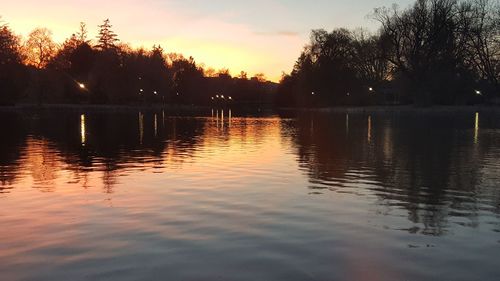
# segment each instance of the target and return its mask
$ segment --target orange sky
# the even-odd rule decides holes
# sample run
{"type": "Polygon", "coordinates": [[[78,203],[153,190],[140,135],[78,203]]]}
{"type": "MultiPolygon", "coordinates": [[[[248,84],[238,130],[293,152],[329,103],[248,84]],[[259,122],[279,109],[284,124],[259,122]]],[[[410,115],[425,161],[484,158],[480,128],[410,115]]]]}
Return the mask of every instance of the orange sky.
{"type": "MultiPolygon", "coordinates": [[[[97,26],[106,18],[110,19],[115,31],[122,41],[136,47],[150,48],[153,44],[161,44],[167,52],[175,52],[194,57],[197,62],[216,69],[229,68],[232,74],[236,75],[243,70],[252,75],[262,72],[271,80],[278,81],[283,71],[290,72],[297,57],[308,40],[310,30],[314,28],[324,28],[328,30],[341,26],[352,27],[366,26],[375,30],[377,25],[366,17],[375,7],[392,4],[395,0],[356,0],[354,4],[352,0],[317,0],[313,2],[302,0],[255,0],[250,2],[223,0],[206,1],[202,0],[127,0],[118,1],[76,0],[33,0],[11,1],[3,0],[1,15],[16,33],[26,36],[34,27],[46,27],[53,31],[55,40],[61,42],[77,30],[80,21],[87,22],[90,36],[95,39],[97,26]]],[[[406,5],[411,0],[398,0],[399,5],[406,5]]]]}

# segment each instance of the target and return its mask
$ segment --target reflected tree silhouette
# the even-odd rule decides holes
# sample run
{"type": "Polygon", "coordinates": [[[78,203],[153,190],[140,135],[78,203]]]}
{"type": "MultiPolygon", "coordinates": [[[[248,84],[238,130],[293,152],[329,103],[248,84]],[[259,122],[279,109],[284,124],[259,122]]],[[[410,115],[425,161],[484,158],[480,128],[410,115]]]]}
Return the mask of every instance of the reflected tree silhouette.
{"type": "Polygon", "coordinates": [[[481,114],[476,125],[476,114],[467,113],[450,116],[445,114],[385,113],[334,114],[317,112],[292,113],[278,118],[270,116],[235,118],[232,110],[214,109],[207,117],[195,118],[185,115],[153,110],[142,111],[90,112],[45,111],[26,113],[14,112],[1,114],[9,133],[0,139],[0,192],[8,192],[23,176],[24,171],[30,171],[35,181],[33,186],[45,191],[56,191],[52,187],[58,176],[54,171],[63,169],[71,174],[72,181],[80,183],[83,188],[89,188],[89,179],[99,175],[105,193],[113,193],[123,176],[137,172],[160,172],[179,168],[196,158],[198,150],[213,147],[229,147],[235,143],[255,147],[265,144],[264,140],[279,128],[280,142],[296,154],[299,168],[307,174],[313,193],[336,192],[372,197],[378,213],[405,216],[411,224],[405,231],[430,235],[444,235],[454,222],[470,227],[477,227],[482,212],[500,213],[500,193],[495,182],[483,182],[496,177],[496,171],[491,163],[500,156],[500,145],[497,130],[500,126],[498,115],[493,113],[481,114]],[[84,126],[84,142],[82,142],[82,126],[84,126]],[[465,218],[459,222],[452,218],[465,218]]]}
{"type": "MultiPolygon", "coordinates": [[[[309,175],[312,189],[345,192],[367,196],[374,193],[378,198],[378,205],[386,211],[398,212],[402,208],[406,210],[408,219],[416,226],[406,230],[431,235],[443,235],[449,226],[448,216],[467,218],[468,222],[463,224],[474,227],[479,225],[478,219],[480,211],[491,211],[497,213],[500,193],[492,184],[486,186],[481,182],[485,158],[499,157],[498,144],[495,140],[496,135],[484,135],[478,144],[474,145],[474,114],[459,114],[452,117],[442,114],[417,115],[413,114],[351,114],[347,115],[335,114],[306,113],[298,115],[296,121],[283,131],[289,132],[295,143],[299,164],[309,175]],[[463,130],[471,131],[470,138],[463,137],[463,130]],[[365,193],[365,187],[356,186],[360,182],[366,185],[370,193],[365,193]]],[[[494,121],[494,117],[490,117],[491,122],[482,122],[483,128],[498,128],[498,121],[494,121]]]]}
{"type": "Polygon", "coordinates": [[[166,165],[179,165],[193,154],[196,143],[202,139],[198,136],[203,133],[203,123],[187,118],[166,118],[159,121],[157,116],[163,116],[161,112],[157,113],[150,112],[144,113],[144,137],[141,144],[138,136],[139,132],[139,124],[135,122],[137,117],[136,113],[127,112],[114,114],[101,113],[85,114],[85,145],[82,145],[81,124],[81,113],[44,112],[40,114],[3,113],[4,120],[8,120],[13,129],[0,140],[2,150],[7,150],[0,156],[0,174],[2,186],[14,185],[17,175],[16,170],[23,161],[28,161],[23,154],[43,157],[43,146],[57,151],[49,151],[50,155],[59,155],[61,159],[78,180],[84,178],[88,172],[96,171],[104,171],[103,180],[107,192],[111,192],[120,171],[133,168],[141,162],[140,169],[149,169],[166,165]],[[27,147],[26,139],[38,144],[37,149],[27,147]],[[154,159],[154,163],[145,163],[143,159],[154,159]],[[157,119],[155,131],[155,115],[157,119]]]}

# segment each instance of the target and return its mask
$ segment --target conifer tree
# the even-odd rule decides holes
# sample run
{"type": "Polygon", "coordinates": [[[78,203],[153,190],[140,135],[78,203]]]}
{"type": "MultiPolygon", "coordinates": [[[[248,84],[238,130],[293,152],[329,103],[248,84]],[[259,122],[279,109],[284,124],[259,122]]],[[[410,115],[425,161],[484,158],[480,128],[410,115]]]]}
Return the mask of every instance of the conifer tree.
{"type": "Polygon", "coordinates": [[[80,26],[79,30],[76,34],[76,39],[78,40],[79,44],[83,44],[84,43],[89,44],[90,42],[91,41],[87,39],[88,37],[88,33],[86,25],[84,22],[80,22],[80,26]]]}
{"type": "Polygon", "coordinates": [[[106,50],[114,49],[116,48],[116,44],[119,40],[116,34],[111,30],[112,26],[109,19],[105,19],[107,20],[104,20],[103,24],[98,26],[99,28],[99,34],[97,38],[98,40],[97,45],[96,47],[101,50],[105,51],[106,50]]]}

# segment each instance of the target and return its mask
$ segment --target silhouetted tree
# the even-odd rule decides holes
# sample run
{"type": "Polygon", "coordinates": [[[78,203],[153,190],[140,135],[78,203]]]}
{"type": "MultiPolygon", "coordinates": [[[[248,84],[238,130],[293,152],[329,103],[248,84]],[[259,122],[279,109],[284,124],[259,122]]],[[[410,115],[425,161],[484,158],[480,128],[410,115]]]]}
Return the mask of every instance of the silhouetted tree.
{"type": "Polygon", "coordinates": [[[388,81],[391,71],[389,63],[386,59],[386,53],[385,55],[387,41],[385,37],[377,35],[370,35],[362,30],[355,32],[353,32],[354,44],[353,66],[357,73],[358,78],[365,83],[370,84],[370,87],[377,85],[384,81],[388,81]]]}
{"type": "Polygon", "coordinates": [[[66,71],[70,69],[71,65],[70,57],[73,53],[78,47],[80,43],[75,34],[72,34],[72,36],[64,42],[59,50],[55,56],[51,58],[50,62],[48,63],[48,67],[55,69],[64,70],[66,71]]]}
{"type": "Polygon", "coordinates": [[[238,76],[238,78],[243,79],[248,79],[248,75],[247,72],[243,71],[242,70],[238,76]]]}
{"type": "Polygon", "coordinates": [[[260,82],[266,82],[267,80],[267,79],[264,73],[259,73],[255,74],[252,78],[260,82]]]}
{"type": "Polygon", "coordinates": [[[6,65],[14,63],[17,64],[21,63],[22,60],[21,57],[19,38],[13,34],[7,24],[1,22],[1,17],[0,20],[0,65],[6,65]]]}
{"type": "MultiPolygon", "coordinates": [[[[111,29],[109,19],[99,26],[99,34],[96,46],[92,47],[87,37],[86,25],[81,23],[78,31],[71,35],[59,48],[52,40],[50,31],[43,28],[34,30],[24,45],[22,56],[15,52],[19,41],[4,24],[0,32],[2,48],[0,56],[4,62],[18,60],[19,66],[27,71],[27,79],[10,76],[15,71],[9,70],[0,72],[1,89],[15,89],[9,85],[10,81],[28,86],[23,96],[23,101],[30,102],[36,101],[40,104],[47,102],[94,103],[98,104],[153,103],[163,104],[174,103],[205,105],[210,104],[215,93],[223,93],[227,96],[238,95],[238,102],[244,103],[263,102],[263,92],[268,93],[274,84],[265,81],[264,75],[259,75],[251,81],[246,78],[246,74],[240,79],[231,77],[228,69],[223,69],[217,73],[209,69],[205,70],[202,65],[197,65],[193,58],[185,59],[182,55],[174,54],[165,55],[162,46],[154,45],[151,50],[134,49],[125,44],[120,44],[116,35],[111,29]],[[26,69],[20,62],[22,57],[24,63],[34,66],[26,69]]],[[[12,103],[15,99],[11,97],[0,100],[0,103],[12,103]]],[[[3,92],[20,94],[22,90],[7,90],[3,92]]]]}
{"type": "Polygon", "coordinates": [[[27,64],[34,66],[38,68],[42,68],[46,66],[55,55],[57,51],[57,44],[53,41],[52,36],[52,32],[45,28],[37,28],[30,33],[26,42],[24,48],[26,59],[27,64]]]}
{"type": "Polygon", "coordinates": [[[473,80],[473,74],[468,68],[464,56],[465,46],[459,31],[463,28],[458,20],[460,13],[459,2],[450,0],[419,0],[410,8],[401,12],[396,6],[392,9],[382,8],[375,10],[375,17],[382,25],[383,36],[389,40],[387,52],[387,58],[395,67],[396,71],[411,81],[408,90],[413,92],[415,102],[420,104],[441,103],[453,103],[473,93],[469,83],[473,80]]]}
{"type": "Polygon", "coordinates": [[[22,80],[24,79],[22,63],[22,59],[20,49],[20,41],[18,37],[13,34],[7,24],[1,22],[1,17],[0,19],[0,105],[14,103],[21,90],[25,84],[22,80]]]}
{"type": "Polygon", "coordinates": [[[318,106],[349,104],[361,105],[383,102],[397,91],[403,95],[397,94],[399,101],[407,101],[419,104],[440,104],[473,103],[483,100],[478,96],[491,93],[498,93],[500,65],[500,4],[490,0],[417,0],[414,5],[405,10],[400,10],[397,6],[376,9],[373,18],[381,23],[381,28],[377,35],[371,35],[362,30],[351,31],[344,29],[337,29],[331,32],[323,30],[312,30],[310,42],[299,57],[291,73],[283,76],[278,92],[278,101],[281,105],[318,106]],[[380,93],[382,98],[376,98],[380,93]]]}
{"type": "Polygon", "coordinates": [[[460,18],[458,19],[461,27],[460,34],[466,47],[466,59],[474,70],[483,80],[487,81],[495,87],[495,91],[499,92],[500,70],[500,3],[487,0],[477,0],[469,2],[463,3],[460,8],[460,18]]]}
{"type": "Polygon", "coordinates": [[[148,51],[141,49],[131,52],[126,53],[124,56],[124,67],[127,78],[130,84],[129,91],[129,101],[141,101],[149,103],[157,102],[159,103],[163,103],[169,100],[169,95],[172,85],[171,80],[172,82],[170,71],[167,67],[165,58],[162,47],[154,45],[151,51],[148,51]]]}
{"type": "Polygon", "coordinates": [[[181,56],[177,58],[173,61],[171,66],[173,73],[174,88],[173,97],[172,101],[176,102],[192,104],[201,102],[208,99],[208,97],[200,97],[199,92],[202,88],[200,87],[203,76],[203,69],[199,68],[193,58],[186,59],[181,56]]]}
{"type": "Polygon", "coordinates": [[[71,74],[78,77],[88,75],[94,63],[95,53],[91,46],[86,43],[82,43],[72,53],[70,57],[71,66],[70,71],[71,74]]]}
{"type": "Polygon", "coordinates": [[[88,40],[88,33],[86,25],[84,22],[80,22],[79,30],[76,34],[76,38],[79,42],[79,44],[82,44],[87,43],[85,44],[90,44],[90,40],[88,40]]]}
{"type": "Polygon", "coordinates": [[[213,68],[211,67],[209,67],[204,69],[204,76],[207,77],[217,77],[218,75],[217,71],[213,68]]]}
{"type": "Polygon", "coordinates": [[[223,79],[227,79],[226,80],[233,78],[232,77],[230,73],[229,69],[225,68],[221,68],[223,69],[220,69],[217,73],[216,77],[223,79]]]}
{"type": "Polygon", "coordinates": [[[105,51],[103,50],[115,49],[116,45],[119,40],[116,34],[111,30],[112,26],[109,19],[105,19],[107,20],[104,20],[103,24],[98,26],[99,27],[98,38],[97,36],[98,41],[96,47],[99,49],[105,51]]]}
{"type": "Polygon", "coordinates": [[[293,93],[285,93],[282,91],[279,93],[293,95],[291,99],[303,106],[330,105],[352,104],[361,102],[362,86],[364,84],[361,79],[371,73],[367,71],[365,76],[361,71],[363,69],[371,70],[367,67],[358,65],[365,62],[364,58],[359,58],[357,52],[366,46],[359,45],[357,49],[355,38],[349,30],[345,29],[337,29],[330,32],[323,30],[313,30],[311,34],[311,43],[305,47],[303,52],[296,63],[290,77],[283,80],[290,84],[287,86],[293,93]]]}

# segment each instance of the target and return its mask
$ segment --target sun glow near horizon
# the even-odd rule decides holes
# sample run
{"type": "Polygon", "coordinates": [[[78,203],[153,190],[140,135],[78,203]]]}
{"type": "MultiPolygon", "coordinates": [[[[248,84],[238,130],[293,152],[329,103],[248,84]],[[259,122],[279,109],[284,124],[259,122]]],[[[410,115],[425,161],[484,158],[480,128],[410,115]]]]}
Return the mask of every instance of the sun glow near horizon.
{"type": "MultiPolygon", "coordinates": [[[[222,0],[211,3],[198,0],[122,0],[119,4],[92,0],[49,0],[42,2],[35,0],[25,0],[21,3],[10,1],[2,4],[2,20],[9,24],[15,33],[26,38],[30,31],[38,27],[45,27],[52,31],[54,40],[59,44],[78,31],[79,22],[86,22],[90,39],[95,39],[98,25],[108,17],[121,42],[136,48],[142,47],[148,49],[159,44],[163,47],[166,53],[179,53],[187,57],[192,56],[198,64],[215,69],[229,69],[232,76],[244,71],[251,76],[258,73],[264,73],[269,80],[276,81],[280,79],[282,72],[290,72],[303,47],[307,43],[311,29],[319,28],[332,29],[338,27],[354,27],[375,25],[365,17],[374,7],[393,4],[394,0],[361,1],[355,4],[347,0],[330,1],[318,0],[314,5],[302,0],[256,0],[251,3],[236,1],[222,0]]],[[[401,6],[412,1],[404,0],[401,6]]]]}

